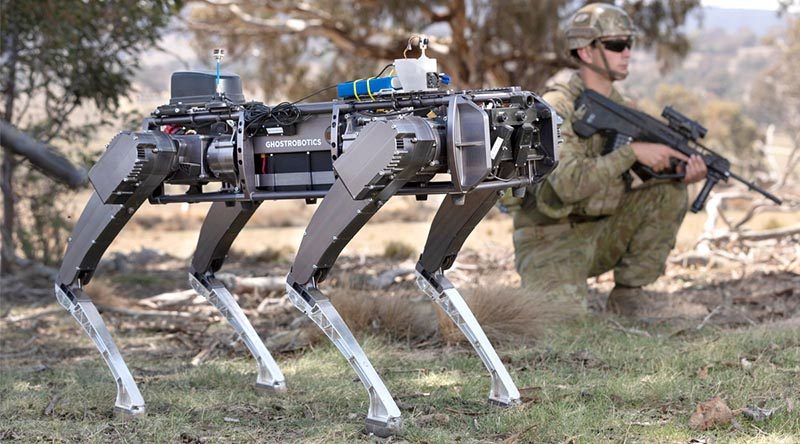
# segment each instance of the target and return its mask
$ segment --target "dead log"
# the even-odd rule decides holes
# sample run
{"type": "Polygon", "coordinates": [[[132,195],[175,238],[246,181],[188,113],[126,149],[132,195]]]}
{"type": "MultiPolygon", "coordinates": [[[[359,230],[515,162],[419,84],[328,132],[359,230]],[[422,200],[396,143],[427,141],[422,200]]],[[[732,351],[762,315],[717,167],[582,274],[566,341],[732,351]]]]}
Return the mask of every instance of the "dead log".
{"type": "Polygon", "coordinates": [[[284,292],[286,288],[286,277],[267,276],[265,277],[236,277],[234,280],[233,290],[239,293],[255,293],[260,294],[270,292],[284,292]]]}
{"type": "Polygon", "coordinates": [[[206,301],[197,294],[193,289],[176,292],[169,292],[146,298],[138,301],[143,305],[156,309],[160,309],[166,307],[178,305],[183,305],[191,302],[193,304],[204,302],[206,301]],[[196,299],[200,297],[200,301],[196,299]]]}
{"type": "Polygon", "coordinates": [[[800,234],[800,226],[790,227],[757,231],[731,232],[719,234],[709,238],[708,241],[715,243],[720,243],[734,241],[761,241],[771,239],[780,239],[800,234]]]}

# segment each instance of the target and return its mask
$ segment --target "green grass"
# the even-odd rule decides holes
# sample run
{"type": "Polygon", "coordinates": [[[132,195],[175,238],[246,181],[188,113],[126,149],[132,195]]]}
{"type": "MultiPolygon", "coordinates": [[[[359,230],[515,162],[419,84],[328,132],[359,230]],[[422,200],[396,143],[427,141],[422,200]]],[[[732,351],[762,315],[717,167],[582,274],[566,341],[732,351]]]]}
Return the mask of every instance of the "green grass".
{"type": "MultiPolygon", "coordinates": [[[[377,337],[361,338],[362,345],[403,410],[407,430],[402,439],[411,443],[490,442],[631,442],[685,443],[700,437],[719,443],[800,443],[800,332],[795,328],[762,326],[744,330],[709,329],[673,336],[663,327],[654,338],[624,334],[599,317],[552,329],[548,336],[533,344],[498,347],[501,355],[528,401],[518,408],[502,409],[485,403],[490,380],[478,358],[467,348],[412,349],[377,337]],[[688,428],[688,420],[698,403],[720,395],[732,409],[753,406],[778,409],[772,418],[758,423],[737,415],[737,424],[702,432],[688,428]],[[708,366],[708,377],[702,380],[696,372],[708,366]],[[740,364],[743,357],[753,364],[748,369],[740,364]]],[[[270,396],[253,390],[255,364],[241,345],[230,359],[214,359],[192,368],[191,353],[151,332],[122,331],[115,334],[147,402],[148,416],[134,421],[117,420],[111,415],[116,386],[90,342],[74,324],[74,337],[56,347],[70,357],[49,362],[44,370],[0,360],[0,437],[16,437],[22,442],[41,441],[122,442],[343,442],[379,440],[361,435],[368,404],[366,392],[337,350],[326,342],[297,354],[276,356],[288,380],[288,393],[270,396]],[[59,396],[49,416],[43,415],[54,396],[59,396]]],[[[14,340],[13,331],[4,340],[14,340]]]]}

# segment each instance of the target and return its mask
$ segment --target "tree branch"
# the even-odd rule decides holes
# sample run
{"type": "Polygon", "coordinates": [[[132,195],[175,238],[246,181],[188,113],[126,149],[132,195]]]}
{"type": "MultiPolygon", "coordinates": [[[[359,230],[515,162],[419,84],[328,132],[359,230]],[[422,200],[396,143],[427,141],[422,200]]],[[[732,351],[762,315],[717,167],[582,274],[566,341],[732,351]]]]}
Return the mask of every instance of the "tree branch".
{"type": "Polygon", "coordinates": [[[4,120],[0,120],[0,142],[2,146],[22,155],[35,165],[45,171],[54,178],[65,182],[72,187],[78,187],[86,181],[86,172],[75,168],[69,161],[47,145],[18,130],[4,120]]]}

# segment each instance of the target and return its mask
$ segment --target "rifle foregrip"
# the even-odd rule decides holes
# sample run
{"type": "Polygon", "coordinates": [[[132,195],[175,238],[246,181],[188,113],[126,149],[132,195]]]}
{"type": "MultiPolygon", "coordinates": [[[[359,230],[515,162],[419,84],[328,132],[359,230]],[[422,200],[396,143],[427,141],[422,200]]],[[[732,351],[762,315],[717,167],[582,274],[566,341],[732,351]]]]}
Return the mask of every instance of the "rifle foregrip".
{"type": "Polygon", "coordinates": [[[703,208],[706,200],[710,192],[717,183],[718,179],[709,177],[704,184],[703,187],[691,206],[691,210],[694,214],[700,212],[703,208]]]}

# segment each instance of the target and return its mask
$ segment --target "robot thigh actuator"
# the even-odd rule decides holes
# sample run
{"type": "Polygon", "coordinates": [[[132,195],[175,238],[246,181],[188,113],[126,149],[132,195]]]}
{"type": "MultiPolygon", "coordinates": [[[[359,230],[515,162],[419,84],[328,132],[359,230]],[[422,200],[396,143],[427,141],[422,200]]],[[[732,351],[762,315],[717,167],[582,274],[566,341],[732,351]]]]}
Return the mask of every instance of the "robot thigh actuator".
{"type": "Polygon", "coordinates": [[[518,403],[520,394],[482,329],[460,295],[443,274],[451,265],[466,238],[507,187],[520,192],[549,173],[556,165],[557,119],[552,109],[536,95],[515,87],[486,90],[448,91],[437,89],[435,73],[428,73],[428,87],[415,91],[398,90],[319,103],[285,103],[272,107],[256,102],[244,102],[238,75],[197,72],[173,73],[171,100],[145,120],[142,131],[118,133],[89,174],[94,191],[73,232],[55,287],[57,300],[78,320],[100,351],[117,383],[116,411],[131,415],[144,414],[145,405],[141,393],[95,306],[81,289],[90,281],[103,253],[142,203],[213,202],[203,224],[189,273],[190,285],[218,309],[238,333],[258,363],[257,388],[285,390],[284,375],[229,291],[215,277],[236,237],[263,201],[282,199],[322,200],[308,226],[287,279],[288,298],[320,327],[350,363],[369,393],[368,430],[382,436],[402,430],[400,411],[366,355],[319,286],[350,239],[393,195],[446,195],[432,223],[428,239],[416,267],[418,285],[450,316],[469,340],[491,375],[489,400],[502,406],[518,403]],[[164,184],[187,186],[185,193],[167,194],[164,184]]]}

